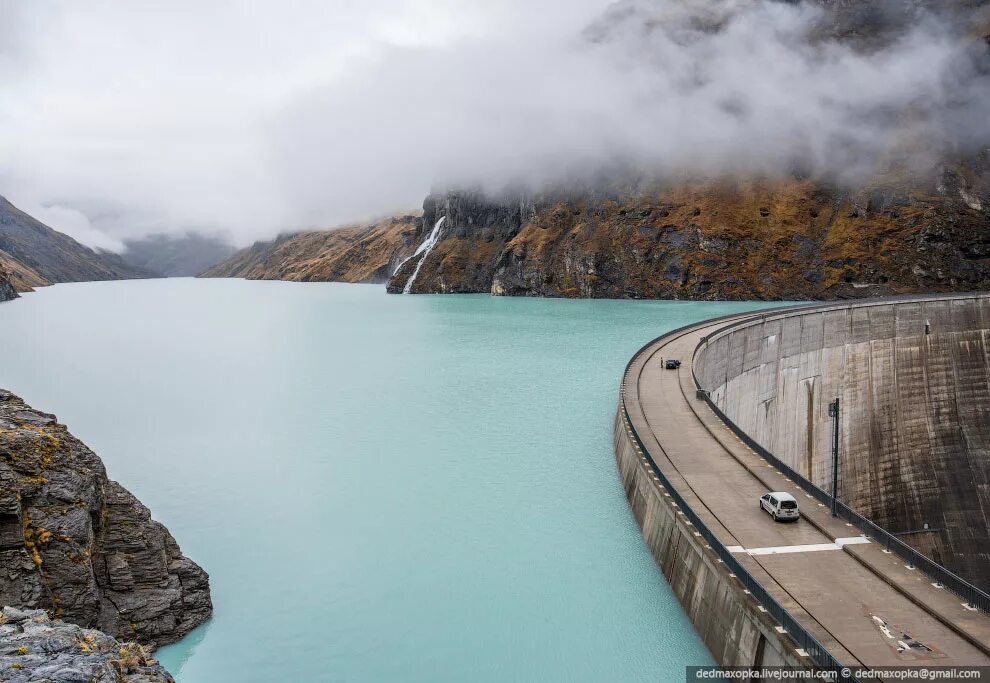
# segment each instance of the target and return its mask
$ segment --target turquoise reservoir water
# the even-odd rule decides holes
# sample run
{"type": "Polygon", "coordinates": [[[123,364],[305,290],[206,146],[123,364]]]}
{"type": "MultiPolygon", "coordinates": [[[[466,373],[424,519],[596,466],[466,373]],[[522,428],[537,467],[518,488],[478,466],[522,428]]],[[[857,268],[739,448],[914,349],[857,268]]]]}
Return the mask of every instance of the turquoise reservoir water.
{"type": "Polygon", "coordinates": [[[60,418],[104,459],[112,477],[126,485],[170,528],[185,552],[210,572],[216,615],[210,623],[158,654],[181,683],[336,681],[683,681],[685,665],[712,662],[641,541],[616,474],[610,441],[619,376],[630,355],[648,339],[687,322],[765,304],[541,300],[462,296],[390,296],[377,286],[178,280],[55,285],[0,306],[0,384],[60,418]]]}

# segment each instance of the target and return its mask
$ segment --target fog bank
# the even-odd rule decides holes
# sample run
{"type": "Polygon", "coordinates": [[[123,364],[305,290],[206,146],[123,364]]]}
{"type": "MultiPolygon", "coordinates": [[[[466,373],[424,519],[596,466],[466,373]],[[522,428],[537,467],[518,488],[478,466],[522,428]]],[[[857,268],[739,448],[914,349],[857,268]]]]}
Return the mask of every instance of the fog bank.
{"type": "MultiPolygon", "coordinates": [[[[835,16],[815,3],[765,0],[664,0],[625,2],[540,0],[475,3],[375,0],[356,8],[340,3],[209,2],[86,3],[0,0],[0,76],[0,193],[47,223],[90,245],[119,250],[124,240],[152,233],[221,232],[240,245],[287,230],[334,225],[416,207],[433,186],[476,183],[486,188],[584,181],[614,167],[673,179],[687,174],[799,172],[856,183],[895,157],[922,169],[945,153],[981,148],[990,142],[990,91],[985,46],[951,13],[906,12],[899,1],[871,3],[867,15],[835,16]]],[[[966,6],[959,16],[972,20],[986,3],[952,0],[931,6],[966,6]]]]}

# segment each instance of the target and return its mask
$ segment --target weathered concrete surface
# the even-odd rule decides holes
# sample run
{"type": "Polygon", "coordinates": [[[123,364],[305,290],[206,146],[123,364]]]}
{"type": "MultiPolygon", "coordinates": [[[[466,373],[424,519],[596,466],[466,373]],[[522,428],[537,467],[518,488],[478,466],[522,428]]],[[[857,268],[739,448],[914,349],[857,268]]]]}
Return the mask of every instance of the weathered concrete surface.
{"type": "MultiPolygon", "coordinates": [[[[724,322],[704,323],[654,342],[635,357],[622,385],[630,422],[657,466],[701,521],[778,603],[842,664],[876,667],[922,663],[944,665],[990,664],[990,616],[965,609],[956,595],[932,585],[931,580],[861,536],[850,546],[844,540],[858,535],[855,529],[831,517],[826,509],[800,493],[799,488],[742,443],[694,391],[692,353],[702,338],[725,326],[724,322]],[[769,490],[789,490],[800,495],[803,519],[793,524],[775,524],[757,505],[758,496],[769,490]],[[664,371],[659,359],[674,357],[684,361],[679,371],[664,371]],[[897,645],[908,634],[925,647],[907,651],[897,645]],[[877,624],[884,623],[892,638],[877,624]]],[[[719,580],[705,576],[700,565],[677,559],[680,545],[665,540],[666,529],[649,507],[649,494],[663,496],[659,483],[623,449],[622,425],[617,424],[616,453],[629,498],[648,544],[704,639],[722,664],[741,663],[756,655],[743,616],[734,613],[735,605],[758,620],[764,616],[754,601],[719,598],[719,580]],[[667,566],[683,566],[692,580],[667,570],[667,566]],[[641,470],[635,477],[628,468],[641,470]]],[[[731,585],[736,580],[716,560],[715,571],[731,585]]],[[[692,532],[677,531],[690,542],[698,537],[692,532]]]]}
{"type": "Polygon", "coordinates": [[[990,338],[990,294],[891,302],[847,303],[761,316],[726,331],[714,333],[696,357],[698,379],[720,409],[757,442],[822,489],[831,490],[831,423],[827,403],[837,396],[841,401],[840,499],[887,530],[896,533],[931,530],[902,536],[904,541],[978,586],[990,588],[990,338]]]}
{"type": "Polygon", "coordinates": [[[796,653],[786,638],[775,630],[773,621],[756,609],[752,599],[738,582],[731,579],[712,552],[677,513],[668,497],[664,496],[650,469],[645,466],[626,425],[620,408],[616,416],[614,428],[614,444],[618,467],[633,512],[651,553],[709,649],[721,664],[736,666],[810,666],[809,661],[796,653]]]}

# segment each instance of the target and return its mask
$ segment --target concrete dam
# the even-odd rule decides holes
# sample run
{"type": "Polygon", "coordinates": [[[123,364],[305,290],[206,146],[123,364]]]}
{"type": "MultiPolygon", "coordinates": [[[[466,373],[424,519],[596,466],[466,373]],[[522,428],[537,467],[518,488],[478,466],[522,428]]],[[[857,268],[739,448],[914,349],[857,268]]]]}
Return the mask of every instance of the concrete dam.
{"type": "Polygon", "coordinates": [[[623,376],[614,433],[615,455],[630,507],[652,555],[711,652],[720,664],[752,666],[787,664],[811,668],[922,665],[990,665],[990,511],[990,295],[971,294],[887,299],[801,306],[737,315],[698,323],[665,334],[643,347],[630,361],[623,376]],[[796,523],[778,524],[757,503],[767,491],[789,491],[799,500],[802,515],[796,523]],[[833,422],[828,404],[838,398],[838,516],[832,515],[833,422]],[[666,370],[664,360],[680,359],[681,367],[666,370]]]}
{"type": "Polygon", "coordinates": [[[990,586],[990,295],[836,305],[751,319],[711,335],[694,359],[697,378],[723,413],[754,440],[820,488],[832,492],[832,423],[827,404],[839,398],[839,457],[838,496],[841,501],[940,564],[984,589],[990,586]]]}

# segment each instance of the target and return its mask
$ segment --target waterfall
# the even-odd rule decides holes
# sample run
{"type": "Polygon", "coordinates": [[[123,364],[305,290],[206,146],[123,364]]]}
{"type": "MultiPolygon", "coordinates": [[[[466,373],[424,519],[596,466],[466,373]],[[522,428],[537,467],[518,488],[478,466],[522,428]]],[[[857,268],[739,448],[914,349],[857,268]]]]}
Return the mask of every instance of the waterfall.
{"type": "Polygon", "coordinates": [[[409,260],[421,254],[422,255],[413,272],[407,281],[403,289],[403,293],[410,293],[413,284],[416,279],[421,268],[426,259],[439,240],[441,229],[445,221],[446,216],[442,216],[436,222],[429,236],[422,242],[413,255],[404,260],[397,268],[396,273],[409,260]]]}

